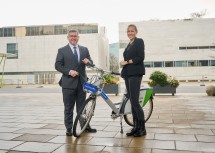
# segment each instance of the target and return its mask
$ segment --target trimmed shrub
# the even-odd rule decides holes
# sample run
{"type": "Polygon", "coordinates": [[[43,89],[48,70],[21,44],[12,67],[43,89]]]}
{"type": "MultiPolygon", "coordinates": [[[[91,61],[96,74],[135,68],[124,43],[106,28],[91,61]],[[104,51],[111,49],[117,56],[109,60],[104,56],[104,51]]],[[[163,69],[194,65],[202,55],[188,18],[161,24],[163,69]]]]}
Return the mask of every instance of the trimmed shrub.
{"type": "Polygon", "coordinates": [[[208,86],[206,89],[206,92],[208,96],[215,96],[215,86],[211,85],[212,86],[208,86]]]}

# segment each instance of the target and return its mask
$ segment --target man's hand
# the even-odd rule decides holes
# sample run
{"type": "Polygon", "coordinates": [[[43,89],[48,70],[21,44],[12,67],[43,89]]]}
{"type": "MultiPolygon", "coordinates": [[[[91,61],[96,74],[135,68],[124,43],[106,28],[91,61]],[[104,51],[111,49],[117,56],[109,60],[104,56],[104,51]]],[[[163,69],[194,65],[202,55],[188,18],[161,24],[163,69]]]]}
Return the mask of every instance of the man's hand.
{"type": "Polygon", "coordinates": [[[70,76],[75,77],[79,75],[77,71],[73,70],[70,71],[70,76]]]}
{"type": "Polygon", "coordinates": [[[85,65],[89,63],[90,62],[89,59],[85,58],[86,59],[82,60],[85,65]]]}

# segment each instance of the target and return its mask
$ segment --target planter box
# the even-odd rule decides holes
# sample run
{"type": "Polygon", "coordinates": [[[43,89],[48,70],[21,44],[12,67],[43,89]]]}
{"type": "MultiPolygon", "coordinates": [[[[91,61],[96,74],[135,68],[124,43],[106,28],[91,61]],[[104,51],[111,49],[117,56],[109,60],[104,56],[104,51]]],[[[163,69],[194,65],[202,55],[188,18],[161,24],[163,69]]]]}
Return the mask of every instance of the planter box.
{"type": "Polygon", "coordinates": [[[119,92],[119,85],[117,84],[105,84],[104,88],[103,89],[106,94],[115,94],[117,96],[119,92]]]}
{"type": "Polygon", "coordinates": [[[164,87],[158,86],[154,86],[153,89],[153,95],[155,95],[155,93],[172,93],[172,95],[173,97],[176,92],[176,88],[169,85],[165,86],[162,86],[164,87]]]}

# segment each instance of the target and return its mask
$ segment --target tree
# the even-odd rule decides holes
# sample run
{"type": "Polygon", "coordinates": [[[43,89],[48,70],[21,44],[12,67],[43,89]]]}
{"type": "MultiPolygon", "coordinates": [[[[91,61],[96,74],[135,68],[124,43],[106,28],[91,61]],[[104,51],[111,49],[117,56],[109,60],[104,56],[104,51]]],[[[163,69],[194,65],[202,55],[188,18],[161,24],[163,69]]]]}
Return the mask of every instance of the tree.
{"type": "Polygon", "coordinates": [[[191,18],[200,18],[204,17],[207,13],[207,12],[206,8],[205,10],[198,12],[191,13],[190,17],[191,15],[191,18]]]}
{"type": "Polygon", "coordinates": [[[118,60],[116,56],[113,55],[115,54],[110,53],[109,64],[110,62],[110,69],[111,71],[115,71],[115,72],[119,70],[119,64],[118,60]]]}

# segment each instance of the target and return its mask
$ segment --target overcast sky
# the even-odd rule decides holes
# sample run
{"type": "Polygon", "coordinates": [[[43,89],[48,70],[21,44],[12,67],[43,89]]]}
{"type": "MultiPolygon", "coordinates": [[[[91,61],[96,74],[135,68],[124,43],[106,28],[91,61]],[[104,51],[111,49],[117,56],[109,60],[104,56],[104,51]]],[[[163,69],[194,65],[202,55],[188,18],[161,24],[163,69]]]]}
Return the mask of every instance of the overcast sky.
{"type": "Polygon", "coordinates": [[[154,19],[180,19],[189,18],[191,13],[196,12],[207,10],[206,18],[215,18],[215,0],[1,0],[0,17],[0,27],[11,26],[43,25],[50,24],[58,24],[91,23],[97,23],[101,26],[105,26],[107,29],[107,35],[110,43],[117,42],[118,40],[118,23],[121,22],[138,21],[154,19]]]}

